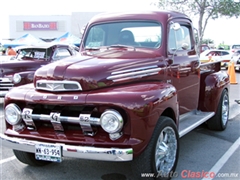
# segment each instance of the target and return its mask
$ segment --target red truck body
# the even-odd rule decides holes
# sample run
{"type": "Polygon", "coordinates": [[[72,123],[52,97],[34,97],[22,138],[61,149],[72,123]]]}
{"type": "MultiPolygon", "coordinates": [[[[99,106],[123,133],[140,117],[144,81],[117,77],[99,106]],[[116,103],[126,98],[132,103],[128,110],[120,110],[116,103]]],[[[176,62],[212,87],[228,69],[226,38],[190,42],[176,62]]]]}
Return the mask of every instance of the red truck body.
{"type": "MultiPolygon", "coordinates": [[[[40,68],[35,72],[34,83],[14,88],[5,96],[6,131],[1,137],[4,145],[14,149],[14,153],[20,161],[32,165],[41,165],[49,161],[61,161],[61,157],[70,157],[114,161],[128,161],[133,160],[133,167],[136,172],[145,172],[149,171],[159,174],[163,172],[169,176],[171,172],[176,169],[179,146],[179,138],[186,134],[199,125],[206,122],[211,129],[224,130],[227,126],[229,102],[228,98],[229,78],[225,72],[220,71],[221,62],[207,63],[201,65],[195,49],[195,40],[191,20],[185,15],[177,12],[165,11],[156,11],[154,12],[139,12],[111,13],[101,14],[93,18],[86,27],[80,47],[80,55],[67,58],[40,68]],[[130,30],[134,32],[136,44],[132,45],[125,42],[116,42],[119,36],[115,35],[125,30],[130,30]],[[38,153],[44,150],[59,151],[61,156],[38,153]],[[154,31],[153,35],[147,39],[142,40],[137,34],[151,34],[150,30],[154,31]],[[146,33],[146,29],[135,31],[142,25],[150,31],[146,33]],[[23,156],[29,156],[27,161],[23,160],[23,156]],[[180,41],[180,47],[176,44],[180,41]],[[15,119],[11,119],[15,114],[15,119]]],[[[128,38],[127,34],[122,38],[128,38]]]]}

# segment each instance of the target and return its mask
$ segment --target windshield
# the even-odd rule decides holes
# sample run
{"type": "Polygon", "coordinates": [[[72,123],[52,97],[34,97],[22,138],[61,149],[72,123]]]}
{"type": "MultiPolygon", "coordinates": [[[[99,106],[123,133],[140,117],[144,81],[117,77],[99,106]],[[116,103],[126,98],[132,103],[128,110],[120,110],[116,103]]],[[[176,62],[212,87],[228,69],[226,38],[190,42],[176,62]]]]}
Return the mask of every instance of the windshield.
{"type": "Polygon", "coordinates": [[[232,49],[240,49],[240,45],[234,45],[233,44],[232,49]]]}
{"type": "Polygon", "coordinates": [[[123,22],[116,22],[100,24],[95,25],[90,28],[84,41],[84,47],[87,48],[96,49],[102,47],[100,46],[124,45],[129,46],[140,47],[157,48],[161,45],[162,35],[162,29],[160,24],[156,22],[134,21],[128,22],[130,21],[125,21],[123,22]]]}
{"type": "Polygon", "coordinates": [[[37,48],[27,48],[23,49],[19,49],[18,52],[17,59],[28,58],[39,59],[43,59],[47,58],[47,52],[49,52],[45,49],[37,48]]]}
{"type": "Polygon", "coordinates": [[[51,49],[34,48],[23,48],[25,49],[20,49],[16,52],[18,52],[17,57],[17,59],[29,58],[36,59],[46,59],[48,54],[51,53],[51,49]]]}
{"type": "Polygon", "coordinates": [[[17,59],[31,58],[32,59],[48,59],[50,55],[52,52],[51,48],[46,49],[44,48],[23,48],[25,49],[20,49],[16,52],[18,52],[17,57],[17,59]]]}

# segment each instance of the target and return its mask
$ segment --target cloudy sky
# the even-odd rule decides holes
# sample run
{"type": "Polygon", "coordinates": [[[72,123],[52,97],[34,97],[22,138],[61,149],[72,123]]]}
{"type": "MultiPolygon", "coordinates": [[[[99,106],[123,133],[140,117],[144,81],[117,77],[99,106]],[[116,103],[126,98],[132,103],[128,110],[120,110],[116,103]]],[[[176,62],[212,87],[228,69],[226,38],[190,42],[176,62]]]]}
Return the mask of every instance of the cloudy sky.
{"type": "MultiPolygon", "coordinates": [[[[27,0],[12,0],[4,6],[1,5],[0,16],[0,21],[1,25],[0,32],[0,41],[3,39],[9,38],[9,15],[30,15],[28,16],[37,15],[71,15],[71,12],[90,12],[110,11],[131,10],[135,10],[139,9],[143,10],[153,9],[157,9],[156,7],[150,4],[158,0],[86,0],[88,1],[80,0],[79,1],[73,0],[69,0],[65,1],[61,0],[43,0],[39,1],[27,0]]],[[[221,42],[223,42],[227,44],[240,43],[240,34],[239,36],[240,28],[240,19],[233,18],[229,19],[222,18],[215,21],[211,20],[208,25],[205,34],[204,39],[213,39],[217,45],[221,42]]],[[[197,26],[197,22],[193,23],[197,26]]]]}

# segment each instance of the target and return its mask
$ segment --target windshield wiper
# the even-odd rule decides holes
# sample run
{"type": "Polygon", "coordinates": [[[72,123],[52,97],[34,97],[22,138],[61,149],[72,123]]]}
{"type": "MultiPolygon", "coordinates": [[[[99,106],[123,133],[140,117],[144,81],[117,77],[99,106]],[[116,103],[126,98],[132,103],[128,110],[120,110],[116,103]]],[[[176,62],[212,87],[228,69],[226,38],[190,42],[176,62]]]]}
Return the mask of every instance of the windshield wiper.
{"type": "Polygon", "coordinates": [[[99,47],[86,47],[85,50],[99,50],[101,48],[99,47]]]}
{"type": "Polygon", "coordinates": [[[120,44],[115,44],[108,46],[107,49],[112,48],[133,48],[135,51],[135,47],[133,46],[126,45],[120,44]]]}

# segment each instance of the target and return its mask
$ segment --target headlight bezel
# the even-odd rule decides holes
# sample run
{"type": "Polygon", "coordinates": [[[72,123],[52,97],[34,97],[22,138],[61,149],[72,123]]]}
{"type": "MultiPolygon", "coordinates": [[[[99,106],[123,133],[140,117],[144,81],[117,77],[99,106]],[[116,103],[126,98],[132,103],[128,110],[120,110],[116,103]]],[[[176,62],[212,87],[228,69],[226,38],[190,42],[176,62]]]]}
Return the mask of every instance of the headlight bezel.
{"type": "Polygon", "coordinates": [[[22,79],[21,75],[19,73],[15,73],[12,78],[13,83],[16,84],[20,83],[22,79]]]}
{"type": "Polygon", "coordinates": [[[101,116],[100,119],[100,124],[104,131],[105,131],[110,134],[116,133],[121,131],[123,127],[124,121],[123,122],[123,117],[121,115],[118,111],[111,109],[107,109],[109,110],[104,111],[101,116]],[[110,120],[113,120],[114,118],[114,123],[116,122],[115,120],[117,120],[117,123],[118,123],[116,127],[115,125],[115,129],[108,129],[109,126],[106,126],[106,123],[111,123],[110,120]]]}
{"type": "Polygon", "coordinates": [[[20,107],[13,103],[9,104],[6,106],[4,111],[5,119],[9,124],[14,126],[15,125],[19,124],[22,119],[21,112],[21,111],[20,107]],[[13,113],[17,113],[15,114],[16,118],[15,120],[10,119],[13,113]],[[10,112],[11,111],[13,112],[10,112]]]}

